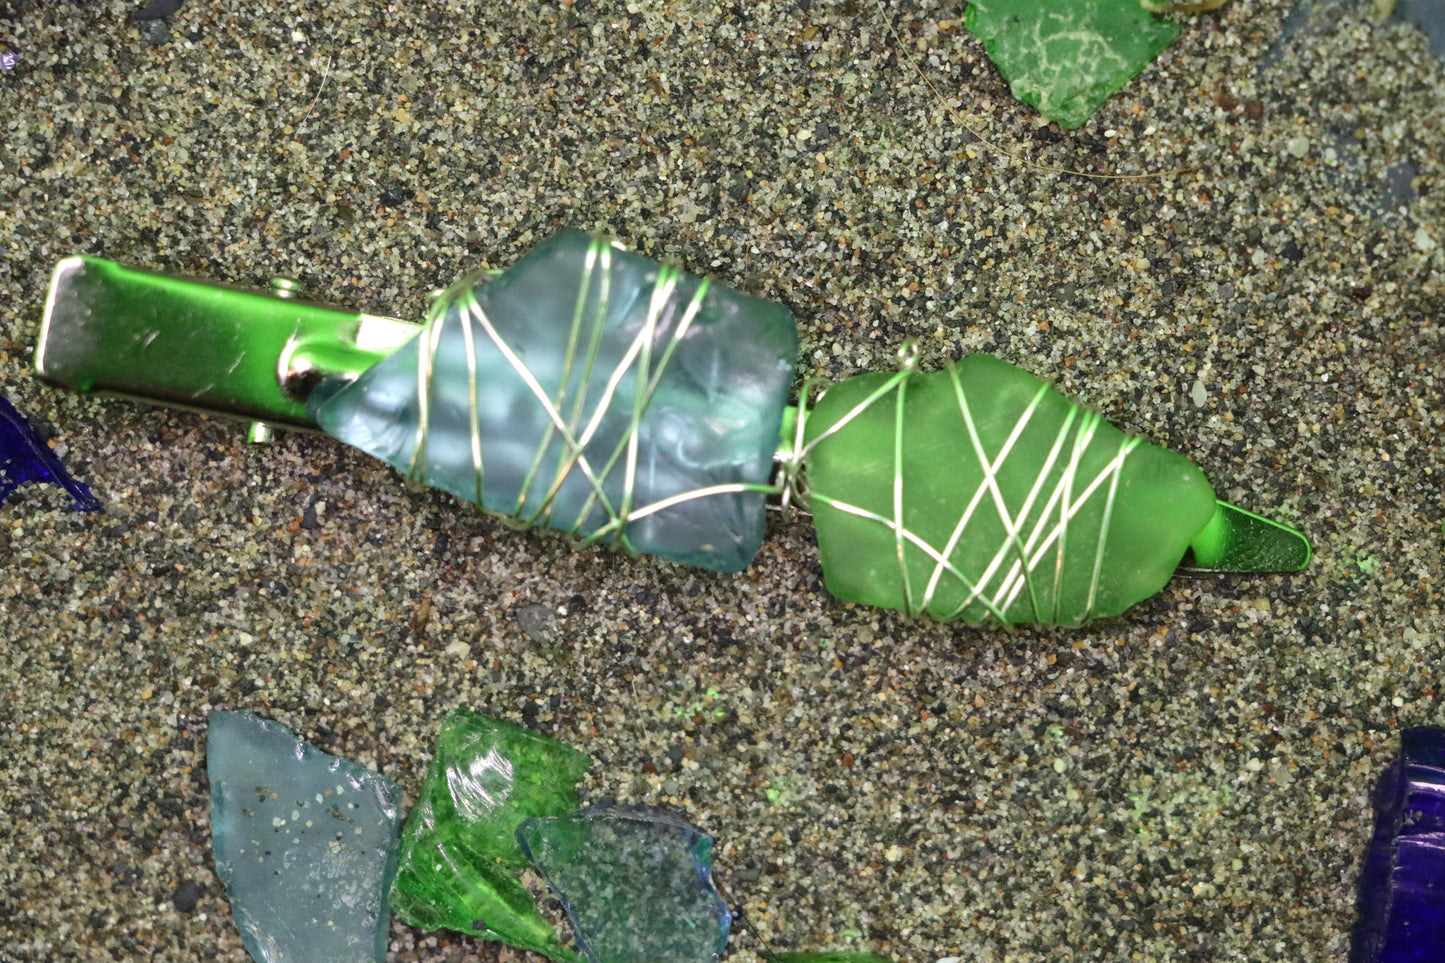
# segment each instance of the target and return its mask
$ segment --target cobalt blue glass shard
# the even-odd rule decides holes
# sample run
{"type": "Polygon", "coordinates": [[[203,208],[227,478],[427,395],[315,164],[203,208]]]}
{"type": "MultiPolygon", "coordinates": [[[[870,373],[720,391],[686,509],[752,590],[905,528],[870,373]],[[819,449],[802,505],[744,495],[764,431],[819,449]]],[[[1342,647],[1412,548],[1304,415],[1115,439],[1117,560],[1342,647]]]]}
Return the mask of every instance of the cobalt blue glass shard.
{"type": "Polygon", "coordinates": [[[440,295],[421,334],[340,390],[317,389],[307,411],[326,432],[390,463],[415,483],[437,487],[529,526],[540,525],[720,572],[745,569],[762,543],[768,486],[797,351],[796,329],[786,308],[692,276],[583,232],[568,229],[544,241],[496,278],[474,273],[440,295]]]}
{"type": "Polygon", "coordinates": [[[1420,727],[1407,729],[1401,734],[1401,753],[1377,782],[1373,799],[1378,821],[1361,869],[1357,902],[1359,917],[1353,935],[1349,963],[1442,963],[1445,959],[1445,729],[1420,727]]]}
{"type": "Polygon", "coordinates": [[[357,764],[321,752],[279,724],[246,712],[220,711],[209,717],[207,767],[211,788],[213,850],[217,874],[225,886],[246,948],[258,963],[356,963],[385,961],[390,914],[387,896],[396,862],[402,793],[399,785],[357,764]]]}
{"type": "Polygon", "coordinates": [[[712,837],[669,811],[645,807],[592,807],[570,815],[529,819],[518,828],[517,836],[529,858],[559,896],[576,932],[578,945],[592,963],[715,963],[726,947],[732,914],[711,880],[712,837]]]}
{"type": "Polygon", "coordinates": [[[6,398],[0,395],[0,502],[4,501],[17,487],[28,482],[49,483],[62,488],[71,496],[76,511],[95,512],[101,509],[100,504],[86,486],[72,477],[30,424],[6,398]]]}

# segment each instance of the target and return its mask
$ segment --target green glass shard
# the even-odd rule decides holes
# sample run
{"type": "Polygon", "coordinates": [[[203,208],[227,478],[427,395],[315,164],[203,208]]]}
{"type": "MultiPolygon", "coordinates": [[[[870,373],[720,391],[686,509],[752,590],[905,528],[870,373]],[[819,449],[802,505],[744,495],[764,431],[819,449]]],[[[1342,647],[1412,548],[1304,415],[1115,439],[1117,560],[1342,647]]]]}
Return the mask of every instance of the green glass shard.
{"type": "Polygon", "coordinates": [[[590,765],[586,754],[515,725],[460,708],[449,713],[440,730],[437,748],[419,799],[405,826],[397,874],[392,889],[392,909],[407,923],[424,929],[447,928],[539,952],[566,963],[582,959],[559,942],[552,926],[538,911],[520,876],[529,863],[516,838],[517,827],[528,818],[573,812],[579,805],[575,787],[590,765]]]}
{"type": "Polygon", "coordinates": [[[1201,472],[1186,459],[1121,432],[1097,415],[1070,403],[1038,378],[988,355],[972,355],[940,372],[862,375],[829,388],[806,420],[803,459],[806,496],[812,508],[828,591],[848,601],[973,622],[1074,624],[1119,613],[1164,587],[1194,537],[1215,513],[1214,494],[1201,472]]]}
{"type": "Polygon", "coordinates": [[[1036,107],[1043,116],[1069,128],[1081,127],[1110,96],[1117,92],[1177,38],[1180,27],[1175,21],[1157,18],[1135,0],[969,0],[964,25],[984,43],[985,49],[1019,100],[1036,107]]]}

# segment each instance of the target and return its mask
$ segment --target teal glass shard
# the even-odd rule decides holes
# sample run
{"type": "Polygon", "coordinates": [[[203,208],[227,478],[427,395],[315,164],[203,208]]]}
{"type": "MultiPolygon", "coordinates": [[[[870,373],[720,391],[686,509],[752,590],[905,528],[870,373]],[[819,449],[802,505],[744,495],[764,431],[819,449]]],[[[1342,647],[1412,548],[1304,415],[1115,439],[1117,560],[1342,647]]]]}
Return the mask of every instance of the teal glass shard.
{"type": "Polygon", "coordinates": [[[1116,93],[1176,39],[1180,29],[1176,21],[1158,18],[1138,0],[970,0],[965,15],[965,26],[984,43],[985,50],[1018,99],[1037,108],[1043,116],[1068,128],[1080,128],[1109,97],[1116,93]]]}
{"type": "Polygon", "coordinates": [[[439,297],[424,332],[345,387],[316,391],[308,412],[325,431],[392,464],[416,482],[432,485],[528,525],[542,525],[719,572],[745,569],[762,542],[768,482],[797,349],[796,329],[786,308],[692,276],[579,231],[569,229],[544,241],[495,279],[473,274],[439,297]]]}
{"type": "Polygon", "coordinates": [[[578,944],[592,963],[710,963],[719,960],[727,944],[732,914],[711,880],[712,837],[668,811],[640,807],[593,807],[571,815],[527,820],[516,833],[527,854],[559,896],[575,928],[578,944]]]}
{"type": "Polygon", "coordinates": [[[516,829],[526,818],[573,812],[579,805],[575,788],[591,762],[584,753],[520,727],[461,708],[450,712],[439,731],[437,747],[420,796],[406,823],[391,901],[400,919],[423,929],[448,928],[545,954],[557,961],[581,960],[559,942],[552,926],[536,909],[533,897],[519,879],[529,864],[516,837],[516,829]]]}
{"type": "Polygon", "coordinates": [[[402,795],[400,786],[357,764],[321,752],[279,724],[246,712],[220,711],[209,717],[207,767],[211,789],[213,850],[217,874],[225,886],[246,949],[258,963],[356,963],[385,960],[390,915],[387,896],[396,859],[402,795]]]}

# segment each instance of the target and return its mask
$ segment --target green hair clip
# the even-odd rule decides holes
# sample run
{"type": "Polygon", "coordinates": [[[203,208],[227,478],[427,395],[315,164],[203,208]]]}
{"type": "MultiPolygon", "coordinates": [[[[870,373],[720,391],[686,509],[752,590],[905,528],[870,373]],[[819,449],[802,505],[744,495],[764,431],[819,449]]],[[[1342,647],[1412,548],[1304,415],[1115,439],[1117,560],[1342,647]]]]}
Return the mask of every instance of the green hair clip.
{"type": "Polygon", "coordinates": [[[1301,533],[1218,500],[1197,467],[1073,404],[1037,378],[996,358],[974,354],[933,373],[920,371],[911,347],[902,351],[899,371],[804,385],[796,408],[789,406],[798,336],[786,308],[689,275],[580,231],[564,231],[544,241],[504,272],[469,275],[436,297],[425,326],[304,302],[285,281],[267,295],[144,272],[96,258],[69,257],[54,272],[37,353],[38,374],[60,387],[125,395],[250,419],[258,440],[275,427],[318,428],[399,468],[411,482],[440,488],[524,527],[540,526],[717,571],[743,570],[761,546],[768,497],[812,511],[828,590],[844,600],[975,623],[1073,625],[1115,615],[1160,590],[1175,572],[1289,572],[1306,567],[1311,551],[1301,533]]]}

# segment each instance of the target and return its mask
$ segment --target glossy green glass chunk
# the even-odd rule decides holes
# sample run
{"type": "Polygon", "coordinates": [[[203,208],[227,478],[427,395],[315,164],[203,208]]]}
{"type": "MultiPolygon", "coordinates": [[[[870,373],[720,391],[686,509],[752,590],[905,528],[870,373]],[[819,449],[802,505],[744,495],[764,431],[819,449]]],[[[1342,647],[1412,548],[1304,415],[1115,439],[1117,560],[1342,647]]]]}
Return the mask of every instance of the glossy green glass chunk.
{"type": "Polygon", "coordinates": [[[560,943],[551,924],[536,910],[533,896],[519,879],[529,863],[516,838],[517,827],[527,818],[573,812],[579,805],[575,788],[590,764],[585,754],[521,727],[459,707],[447,716],[419,799],[404,828],[398,869],[392,889],[392,909],[408,924],[426,929],[448,928],[540,952],[558,961],[578,961],[580,957],[560,943]]]}
{"type": "Polygon", "coordinates": [[[1072,624],[1117,614],[1165,586],[1192,539],[1214,515],[1215,497],[1203,474],[1185,458],[1131,436],[1068,401],[1036,377],[988,355],[972,355],[940,372],[861,375],[829,388],[808,416],[805,430],[804,471],[827,587],[835,596],[860,603],[975,622],[1072,624]]]}
{"type": "Polygon", "coordinates": [[[729,572],[745,569],[761,545],[772,462],[797,350],[796,330],[788,309],[683,272],[579,231],[564,231],[542,242],[498,277],[465,277],[439,298],[424,332],[339,391],[318,389],[308,410],[325,431],[390,463],[414,481],[442,489],[527,525],[545,526],[700,567],[729,572]]]}

